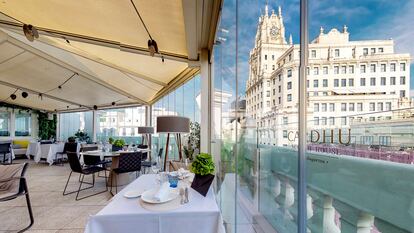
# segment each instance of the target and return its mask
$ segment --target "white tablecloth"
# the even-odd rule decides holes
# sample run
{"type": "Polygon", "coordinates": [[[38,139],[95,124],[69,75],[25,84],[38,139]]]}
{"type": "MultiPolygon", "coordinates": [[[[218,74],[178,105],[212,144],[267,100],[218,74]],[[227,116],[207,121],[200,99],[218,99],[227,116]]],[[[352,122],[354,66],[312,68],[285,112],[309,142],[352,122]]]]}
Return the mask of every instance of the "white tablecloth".
{"type": "MultiPolygon", "coordinates": [[[[56,153],[59,152],[63,152],[65,143],[47,144],[40,144],[40,142],[36,142],[38,143],[30,143],[28,148],[27,150],[29,154],[34,156],[34,160],[37,164],[43,157],[50,164],[48,165],[52,165],[56,157],[56,153]]],[[[79,143],[77,147],[77,152],[79,152],[79,147],[80,149],[79,143]]]]}
{"type": "Polygon", "coordinates": [[[224,233],[225,231],[222,222],[221,214],[216,202],[212,189],[209,192],[205,198],[194,190],[189,187],[189,203],[181,206],[177,209],[165,212],[156,212],[147,210],[141,207],[139,203],[139,199],[127,199],[122,196],[127,191],[137,189],[137,187],[142,187],[146,189],[150,189],[157,186],[156,175],[150,174],[141,176],[130,184],[115,196],[111,202],[96,215],[90,217],[84,233],[127,233],[131,232],[162,233],[224,233]]]}

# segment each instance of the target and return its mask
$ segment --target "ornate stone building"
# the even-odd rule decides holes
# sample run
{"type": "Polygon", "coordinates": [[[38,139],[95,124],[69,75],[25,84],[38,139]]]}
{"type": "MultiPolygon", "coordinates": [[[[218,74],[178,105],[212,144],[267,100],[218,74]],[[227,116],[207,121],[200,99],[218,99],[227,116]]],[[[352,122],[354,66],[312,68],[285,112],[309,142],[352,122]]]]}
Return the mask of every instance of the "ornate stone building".
{"type": "MultiPolygon", "coordinates": [[[[348,129],[355,122],[377,121],[392,118],[394,110],[413,105],[409,99],[410,71],[410,53],[399,54],[394,52],[394,43],[392,39],[380,40],[351,41],[348,29],[345,25],[341,31],[334,28],[326,33],[321,26],[319,35],[309,44],[309,60],[307,69],[308,105],[308,128],[317,130],[330,129],[348,129]]],[[[257,28],[255,46],[250,53],[250,71],[246,89],[247,117],[254,119],[259,130],[259,136],[262,143],[278,145],[293,145],[297,143],[294,136],[297,131],[299,62],[299,45],[293,44],[290,35],[288,43],[285,38],[285,28],[283,22],[282,12],[280,6],[277,15],[273,12],[269,15],[267,5],[264,14],[260,16],[257,28]]],[[[355,143],[361,139],[354,138],[355,143]]],[[[329,137],[335,135],[325,135],[329,137]]]]}

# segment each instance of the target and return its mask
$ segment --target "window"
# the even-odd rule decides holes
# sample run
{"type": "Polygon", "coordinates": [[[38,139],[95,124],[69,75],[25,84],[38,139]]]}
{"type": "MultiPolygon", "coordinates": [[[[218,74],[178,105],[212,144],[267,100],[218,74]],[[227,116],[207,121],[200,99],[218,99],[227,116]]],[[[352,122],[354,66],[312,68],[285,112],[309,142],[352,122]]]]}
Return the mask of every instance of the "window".
{"type": "Polygon", "coordinates": [[[321,120],[321,125],[327,125],[327,117],[322,117],[321,120]]]}
{"type": "Polygon", "coordinates": [[[267,101],[266,104],[267,107],[270,107],[270,101],[267,101]]]}
{"type": "Polygon", "coordinates": [[[406,64],[404,63],[400,63],[400,71],[405,71],[406,69],[406,64]]]}
{"type": "Polygon", "coordinates": [[[357,103],[357,110],[358,112],[362,112],[363,110],[363,103],[357,103]]]}
{"type": "Polygon", "coordinates": [[[346,74],[347,67],[346,66],[342,66],[341,68],[341,72],[342,74],[346,74]]]}
{"type": "Polygon", "coordinates": [[[346,79],[341,79],[341,86],[344,87],[346,86],[346,79]]]}
{"type": "Polygon", "coordinates": [[[272,54],[272,60],[276,59],[275,58],[274,54],[273,56],[272,54]]]}
{"type": "Polygon", "coordinates": [[[15,116],[15,136],[30,136],[31,134],[31,114],[27,113],[16,113],[15,116]]]}
{"type": "Polygon", "coordinates": [[[288,117],[283,117],[283,124],[286,125],[288,124],[288,117]]]}
{"type": "Polygon", "coordinates": [[[328,79],[323,79],[323,87],[328,87],[328,79]]]}
{"type": "Polygon", "coordinates": [[[354,86],[354,79],[352,78],[351,77],[348,81],[348,86],[352,86],[350,87],[354,86]]]}
{"type": "Polygon", "coordinates": [[[308,66],[306,69],[306,74],[309,75],[310,73],[310,68],[308,66]]]}
{"type": "Polygon", "coordinates": [[[318,96],[318,92],[316,90],[314,93],[313,91],[313,96],[318,96]]]}
{"type": "Polygon", "coordinates": [[[275,70],[275,65],[272,65],[272,70],[275,70]]]}
{"type": "Polygon", "coordinates": [[[334,112],[335,110],[335,103],[330,103],[329,106],[329,110],[330,112],[334,112]]]}
{"type": "Polygon", "coordinates": [[[324,75],[328,74],[328,67],[324,66],[326,67],[323,67],[323,73],[324,75]]]}
{"type": "Polygon", "coordinates": [[[368,48],[364,48],[363,51],[363,55],[368,55],[368,48]]]}
{"type": "Polygon", "coordinates": [[[382,72],[386,72],[386,64],[381,64],[380,67],[381,67],[380,70],[382,72]]]}
{"type": "Polygon", "coordinates": [[[321,107],[322,112],[326,112],[327,110],[327,103],[323,103],[322,102],[321,107]]]}
{"type": "Polygon", "coordinates": [[[375,103],[371,103],[373,102],[369,103],[369,111],[375,111],[375,103]]]}
{"type": "Polygon", "coordinates": [[[391,136],[379,136],[379,144],[383,146],[391,146],[391,136]]]}
{"type": "Polygon", "coordinates": [[[376,48],[371,48],[371,54],[375,54],[376,52],[376,48]]]}
{"type": "Polygon", "coordinates": [[[391,72],[395,72],[396,70],[396,64],[395,63],[391,63],[390,66],[390,70],[391,72]]]}
{"type": "Polygon", "coordinates": [[[383,111],[383,104],[384,103],[381,102],[377,103],[377,111],[383,111]]]}
{"type": "Polygon", "coordinates": [[[273,89],[273,95],[277,94],[276,93],[276,89],[273,89]]]}
{"type": "Polygon", "coordinates": [[[314,112],[319,112],[319,103],[314,103],[314,112]]]}
{"type": "Polygon", "coordinates": [[[279,84],[278,89],[279,94],[281,91],[281,86],[279,84]]]}
{"type": "Polygon", "coordinates": [[[355,111],[355,104],[353,103],[349,103],[349,111],[355,111]]]}
{"type": "Polygon", "coordinates": [[[287,130],[283,130],[283,138],[287,138],[288,137],[288,133],[287,130]]]}
{"type": "Polygon", "coordinates": [[[266,93],[266,97],[270,97],[270,91],[267,91],[266,93]]]}
{"type": "Polygon", "coordinates": [[[385,105],[385,109],[386,111],[390,111],[391,109],[391,102],[386,102],[385,105]]]}
{"type": "Polygon", "coordinates": [[[292,77],[292,70],[287,70],[287,76],[288,78],[292,77]]]}
{"type": "Polygon", "coordinates": [[[339,87],[339,79],[334,79],[334,87],[339,87]]]}
{"type": "Polygon", "coordinates": [[[401,76],[400,79],[400,85],[405,85],[406,83],[406,81],[404,80],[406,80],[405,77],[406,76],[401,76]]]}
{"type": "Polygon", "coordinates": [[[334,74],[339,74],[339,66],[334,66],[334,74]]]}
{"type": "Polygon", "coordinates": [[[375,64],[371,64],[370,67],[370,71],[371,73],[375,73],[376,71],[376,65],[375,64]]]}
{"type": "Polygon", "coordinates": [[[316,58],[316,50],[312,50],[311,52],[311,56],[312,58],[316,58]]]}
{"type": "Polygon", "coordinates": [[[335,125],[335,118],[333,117],[329,117],[329,125],[335,125]]]}
{"type": "Polygon", "coordinates": [[[345,117],[341,117],[341,125],[346,125],[347,123],[347,118],[345,117]]]}
{"type": "Polygon", "coordinates": [[[281,104],[281,97],[278,97],[278,104],[281,104]]]}
{"type": "Polygon", "coordinates": [[[266,54],[264,58],[265,58],[266,61],[267,59],[267,55],[266,54]]]}
{"type": "Polygon", "coordinates": [[[288,56],[288,60],[291,61],[292,59],[292,54],[291,52],[288,56]]]}
{"type": "Polygon", "coordinates": [[[390,85],[396,85],[396,77],[390,77],[390,85]]]}
{"type": "Polygon", "coordinates": [[[289,94],[287,96],[287,101],[290,102],[292,101],[292,96],[293,95],[289,94]]]}
{"type": "Polygon", "coordinates": [[[314,88],[317,88],[319,84],[318,80],[314,80],[313,83],[314,88]]]}
{"type": "Polygon", "coordinates": [[[381,85],[384,86],[386,85],[386,77],[381,77],[381,85]]]}
{"type": "Polygon", "coordinates": [[[318,67],[314,67],[314,75],[319,75],[319,68],[318,67]]]}
{"type": "Polygon", "coordinates": [[[308,89],[309,87],[309,80],[307,80],[306,85],[308,89]]]}
{"type": "Polygon", "coordinates": [[[372,145],[373,143],[373,136],[361,136],[361,144],[366,145],[372,145]]]}
{"type": "Polygon", "coordinates": [[[270,87],[270,80],[267,80],[267,87],[270,87]]]}
{"type": "Polygon", "coordinates": [[[267,64],[264,65],[265,70],[267,70],[267,64]]]}
{"type": "Polygon", "coordinates": [[[335,49],[335,57],[339,57],[340,55],[340,50],[339,49],[335,49]]]}
{"type": "Polygon", "coordinates": [[[289,91],[292,87],[292,82],[287,82],[287,88],[289,91]]]}
{"type": "Polygon", "coordinates": [[[360,68],[360,73],[366,73],[366,65],[361,65],[360,68]]]}
{"type": "Polygon", "coordinates": [[[354,73],[354,66],[352,65],[350,66],[349,67],[349,73],[352,74],[354,73]]]}
{"type": "Polygon", "coordinates": [[[384,50],[381,46],[379,49],[378,47],[378,52],[381,53],[385,52],[384,51],[384,50]]]}
{"type": "Polygon", "coordinates": [[[7,112],[0,112],[0,136],[10,136],[9,128],[10,114],[7,112]]]}
{"type": "Polygon", "coordinates": [[[366,86],[366,79],[365,78],[361,78],[360,81],[360,86],[366,86]]]}
{"type": "Polygon", "coordinates": [[[371,78],[370,79],[370,86],[375,86],[376,84],[376,79],[377,78],[373,77],[371,78]]]}
{"type": "Polygon", "coordinates": [[[405,90],[400,90],[400,95],[401,99],[402,97],[406,97],[406,95],[405,90]]]}
{"type": "Polygon", "coordinates": [[[314,117],[314,125],[319,125],[319,117],[314,117]]]}
{"type": "Polygon", "coordinates": [[[347,104],[345,103],[341,103],[341,111],[343,111],[343,112],[347,110],[347,104]]]}

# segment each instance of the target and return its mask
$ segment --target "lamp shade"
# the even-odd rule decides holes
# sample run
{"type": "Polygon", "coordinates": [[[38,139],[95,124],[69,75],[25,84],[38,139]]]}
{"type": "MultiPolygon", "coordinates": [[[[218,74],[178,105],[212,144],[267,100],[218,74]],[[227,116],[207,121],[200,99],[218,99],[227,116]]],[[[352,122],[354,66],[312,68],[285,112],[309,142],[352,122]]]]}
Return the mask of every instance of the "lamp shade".
{"type": "Polygon", "coordinates": [[[138,127],[138,133],[141,134],[153,134],[154,132],[154,128],[152,127],[138,127]]]}
{"type": "Polygon", "coordinates": [[[160,133],[189,133],[190,131],[190,119],[185,117],[175,116],[158,116],[157,119],[157,132],[160,133]]]}

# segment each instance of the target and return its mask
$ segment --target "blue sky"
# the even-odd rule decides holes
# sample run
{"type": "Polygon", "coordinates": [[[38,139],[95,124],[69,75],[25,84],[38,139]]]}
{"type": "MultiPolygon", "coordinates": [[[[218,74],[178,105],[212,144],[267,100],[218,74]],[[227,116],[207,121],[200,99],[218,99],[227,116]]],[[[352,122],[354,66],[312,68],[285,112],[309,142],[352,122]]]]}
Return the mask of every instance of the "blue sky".
{"type": "MultiPolygon", "coordinates": [[[[401,53],[409,53],[414,55],[414,44],[412,43],[414,36],[414,30],[412,30],[411,25],[414,21],[414,1],[410,0],[317,0],[309,0],[309,21],[310,39],[313,39],[319,32],[320,26],[324,27],[326,32],[335,27],[342,30],[343,25],[347,25],[351,40],[382,39],[394,39],[396,52],[401,53]]],[[[250,49],[254,47],[254,41],[258,19],[261,13],[264,12],[265,0],[239,0],[238,5],[238,12],[239,16],[237,33],[238,37],[238,53],[239,95],[245,92],[245,83],[248,78],[248,59],[250,49]]],[[[221,52],[223,56],[221,66],[223,69],[222,75],[224,79],[223,89],[228,90],[234,89],[235,71],[235,62],[234,55],[235,51],[236,25],[235,17],[236,11],[236,0],[225,0],[224,5],[221,24],[229,32],[225,33],[219,31],[219,35],[226,38],[226,47],[223,47],[221,52]]],[[[294,43],[299,43],[299,0],[269,0],[269,14],[273,8],[277,13],[277,7],[281,5],[286,31],[286,39],[291,32],[294,43]]],[[[414,81],[413,72],[411,72],[411,89],[414,90],[414,81]]],[[[216,58],[219,52],[215,50],[216,58]]],[[[413,63],[411,63],[411,69],[414,68],[413,63]]]]}

